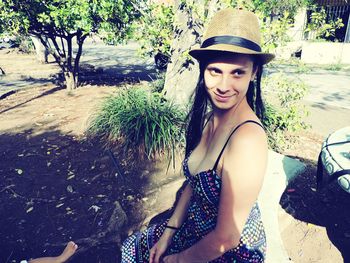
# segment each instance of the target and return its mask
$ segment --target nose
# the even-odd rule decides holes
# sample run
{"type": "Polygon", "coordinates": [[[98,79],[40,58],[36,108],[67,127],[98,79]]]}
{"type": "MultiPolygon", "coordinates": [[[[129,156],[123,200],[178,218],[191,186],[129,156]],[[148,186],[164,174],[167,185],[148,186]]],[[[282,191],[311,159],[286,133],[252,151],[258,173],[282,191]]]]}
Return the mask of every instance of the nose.
{"type": "Polygon", "coordinates": [[[223,75],[220,80],[220,81],[217,86],[217,90],[221,93],[226,93],[230,90],[231,86],[231,82],[229,76],[227,76],[223,75]]]}

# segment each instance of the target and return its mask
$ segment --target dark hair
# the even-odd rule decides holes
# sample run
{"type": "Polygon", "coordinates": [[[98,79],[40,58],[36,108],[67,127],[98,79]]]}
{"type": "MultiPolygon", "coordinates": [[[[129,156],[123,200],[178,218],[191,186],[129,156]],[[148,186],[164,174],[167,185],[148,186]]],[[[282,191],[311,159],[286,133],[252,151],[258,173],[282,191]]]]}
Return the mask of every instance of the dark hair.
{"type": "MultiPolygon", "coordinates": [[[[188,114],[186,118],[188,124],[186,131],[186,150],[185,148],[186,157],[199,143],[202,135],[203,127],[205,119],[205,115],[207,111],[208,101],[208,97],[204,82],[204,71],[207,65],[207,62],[201,60],[200,65],[200,75],[198,80],[197,85],[193,94],[193,103],[191,109],[188,114]]],[[[263,66],[258,59],[254,59],[253,62],[254,63],[253,70],[257,69],[256,80],[250,82],[246,96],[248,104],[254,111],[258,117],[261,121],[264,117],[264,113],[265,109],[261,94],[261,79],[263,70],[263,66]]]]}

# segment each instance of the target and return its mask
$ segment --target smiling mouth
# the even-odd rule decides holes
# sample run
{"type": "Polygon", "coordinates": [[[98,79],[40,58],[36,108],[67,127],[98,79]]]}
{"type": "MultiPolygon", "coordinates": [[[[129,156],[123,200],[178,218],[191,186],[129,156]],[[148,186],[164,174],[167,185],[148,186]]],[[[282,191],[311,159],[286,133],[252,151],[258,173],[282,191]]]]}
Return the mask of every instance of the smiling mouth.
{"type": "Polygon", "coordinates": [[[216,97],[216,101],[217,100],[221,102],[224,102],[228,100],[235,95],[225,96],[223,96],[216,93],[214,93],[216,97]]]}

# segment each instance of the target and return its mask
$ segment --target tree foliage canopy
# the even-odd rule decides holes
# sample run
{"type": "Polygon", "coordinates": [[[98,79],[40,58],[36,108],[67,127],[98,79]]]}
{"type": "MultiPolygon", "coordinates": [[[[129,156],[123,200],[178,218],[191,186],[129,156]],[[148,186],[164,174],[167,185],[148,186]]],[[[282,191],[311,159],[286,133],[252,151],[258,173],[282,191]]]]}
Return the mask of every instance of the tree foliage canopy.
{"type": "Polygon", "coordinates": [[[111,42],[120,42],[124,40],[130,31],[129,25],[134,18],[138,16],[135,6],[131,1],[123,0],[16,0],[0,0],[0,23],[5,31],[17,34],[31,34],[37,36],[41,41],[44,46],[48,49],[62,69],[64,73],[69,73],[71,78],[73,74],[73,83],[77,83],[76,75],[78,71],[79,60],[81,55],[83,42],[90,33],[98,33],[105,40],[111,42]],[[78,47],[75,57],[73,55],[72,40],[75,36],[78,47]]]}
{"type": "Polygon", "coordinates": [[[64,36],[75,34],[79,31],[83,33],[95,33],[108,32],[108,34],[113,34],[116,39],[124,37],[128,30],[126,26],[137,14],[131,2],[130,1],[100,0],[49,0],[45,1],[37,0],[2,0],[0,3],[0,21],[4,28],[8,31],[24,34],[28,33],[49,35],[64,36]]]}
{"type": "Polygon", "coordinates": [[[254,7],[254,10],[260,11],[263,15],[267,16],[276,15],[281,16],[287,12],[291,15],[290,16],[289,18],[293,18],[294,16],[300,8],[311,5],[313,2],[313,0],[250,0],[254,7]]]}

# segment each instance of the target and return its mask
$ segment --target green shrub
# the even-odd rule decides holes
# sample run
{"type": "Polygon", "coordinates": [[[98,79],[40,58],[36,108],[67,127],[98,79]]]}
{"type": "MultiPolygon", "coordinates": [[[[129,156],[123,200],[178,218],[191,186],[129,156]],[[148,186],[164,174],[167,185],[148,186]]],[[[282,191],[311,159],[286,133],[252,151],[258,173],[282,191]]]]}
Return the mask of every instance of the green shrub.
{"type": "Polygon", "coordinates": [[[166,101],[159,93],[153,93],[148,89],[141,87],[136,87],[122,90],[115,95],[107,99],[103,104],[101,109],[93,119],[87,131],[91,134],[99,135],[106,139],[107,144],[120,143],[127,152],[131,149],[141,157],[154,158],[166,153],[173,159],[175,149],[184,142],[182,129],[185,116],[183,112],[175,106],[166,101]]]}
{"type": "Polygon", "coordinates": [[[337,64],[330,64],[325,66],[326,71],[327,70],[334,71],[340,71],[343,67],[343,65],[339,63],[335,63],[337,64]]]}
{"type": "Polygon", "coordinates": [[[333,37],[337,38],[335,34],[337,29],[344,27],[344,25],[341,18],[337,18],[337,20],[330,20],[328,24],[327,21],[327,14],[324,8],[320,8],[314,5],[311,9],[312,12],[310,16],[311,16],[311,20],[309,24],[307,26],[305,30],[305,33],[310,34],[314,33],[316,39],[319,39],[333,37]]]}
{"type": "Polygon", "coordinates": [[[292,80],[288,78],[285,74],[280,73],[263,78],[263,86],[267,88],[264,94],[266,100],[265,104],[266,110],[266,115],[263,122],[267,130],[269,140],[269,144],[272,149],[279,151],[285,147],[287,139],[286,136],[287,132],[293,132],[298,130],[307,128],[307,126],[303,119],[307,116],[308,112],[302,104],[301,106],[301,99],[307,94],[308,88],[302,81],[292,80]]]}
{"type": "Polygon", "coordinates": [[[161,72],[157,74],[156,79],[153,80],[150,84],[150,86],[152,90],[152,92],[161,93],[163,92],[163,90],[165,83],[165,73],[163,72],[161,72]]]}
{"type": "Polygon", "coordinates": [[[29,54],[29,53],[33,53],[35,52],[35,48],[33,43],[31,39],[28,37],[22,36],[18,36],[17,38],[16,36],[16,41],[19,45],[19,49],[21,52],[29,54]]]}
{"type": "Polygon", "coordinates": [[[299,63],[297,65],[295,72],[296,73],[304,74],[309,73],[312,71],[312,68],[306,64],[302,62],[299,61],[299,63]]]}

